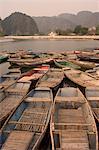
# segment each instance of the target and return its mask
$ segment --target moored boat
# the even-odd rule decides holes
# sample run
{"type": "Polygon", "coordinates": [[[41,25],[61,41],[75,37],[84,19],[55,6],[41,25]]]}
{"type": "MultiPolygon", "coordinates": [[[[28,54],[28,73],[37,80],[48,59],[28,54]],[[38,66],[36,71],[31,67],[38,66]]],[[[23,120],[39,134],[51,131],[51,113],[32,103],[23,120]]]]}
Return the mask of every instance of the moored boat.
{"type": "Polygon", "coordinates": [[[53,61],[53,59],[49,58],[36,58],[34,59],[11,59],[7,60],[13,65],[15,65],[19,66],[23,68],[26,67],[24,68],[29,67],[30,68],[31,67],[35,67],[42,64],[48,63],[52,63],[53,61]]]}
{"type": "Polygon", "coordinates": [[[92,109],[92,110],[97,122],[98,122],[98,126],[99,124],[99,87],[87,87],[85,91],[86,91],[85,94],[86,92],[86,97],[92,109]]]}
{"type": "Polygon", "coordinates": [[[93,68],[96,66],[94,62],[81,61],[77,60],[71,60],[69,61],[81,67],[81,69],[85,70],[93,68]]]}
{"type": "Polygon", "coordinates": [[[15,83],[10,87],[5,90],[0,91],[0,129],[1,127],[7,118],[13,110],[16,106],[17,107],[22,100],[24,96],[28,93],[31,83],[32,82],[20,83],[17,82],[15,83]]]}
{"type": "Polygon", "coordinates": [[[68,78],[72,81],[78,85],[79,85],[85,88],[85,87],[92,86],[99,86],[99,80],[94,77],[90,75],[85,72],[78,70],[71,69],[69,70],[64,71],[64,73],[66,76],[68,78]]]}
{"type": "Polygon", "coordinates": [[[99,69],[97,70],[93,69],[91,70],[92,69],[86,71],[86,72],[97,79],[99,79],[99,69]]]}
{"type": "Polygon", "coordinates": [[[24,82],[28,81],[32,81],[32,82],[37,80],[42,77],[46,72],[47,74],[48,69],[49,71],[50,66],[48,65],[43,65],[37,68],[35,68],[25,73],[23,73],[18,81],[21,82],[21,81],[24,82]]]}
{"type": "Polygon", "coordinates": [[[55,103],[53,107],[50,124],[50,130],[52,146],[52,150],[86,150],[84,149],[89,150],[93,149],[94,150],[98,150],[98,137],[97,130],[94,118],[90,107],[87,101],[78,88],[74,88],[68,87],[70,88],[65,87],[67,88],[60,88],[55,98],[55,103]]]}
{"type": "Polygon", "coordinates": [[[38,81],[37,86],[38,87],[45,87],[54,88],[58,86],[62,81],[64,77],[63,71],[60,69],[52,69],[52,68],[38,81]]]}
{"type": "Polygon", "coordinates": [[[69,61],[63,60],[54,60],[55,65],[59,68],[63,68],[68,67],[76,69],[80,69],[81,67],[80,66],[73,63],[69,61]]]}
{"type": "Polygon", "coordinates": [[[17,79],[21,76],[21,71],[18,69],[9,69],[8,73],[5,74],[0,77],[0,87],[1,85],[3,89],[4,87],[4,89],[9,87],[11,85],[15,83],[17,79]]]}
{"type": "Polygon", "coordinates": [[[91,53],[89,54],[79,54],[77,55],[80,60],[88,61],[93,62],[99,63],[99,54],[91,53]]]}
{"type": "Polygon", "coordinates": [[[9,55],[6,54],[2,55],[4,54],[0,55],[0,63],[8,61],[7,60],[9,55]]]}
{"type": "Polygon", "coordinates": [[[35,88],[37,89],[33,89],[24,99],[20,104],[13,112],[6,122],[1,130],[0,135],[0,143],[2,147],[1,149],[13,149],[20,150],[18,149],[25,150],[30,150],[30,149],[34,150],[39,149],[39,146],[44,136],[47,129],[50,118],[52,107],[52,102],[53,98],[51,90],[48,88],[35,88]]]}

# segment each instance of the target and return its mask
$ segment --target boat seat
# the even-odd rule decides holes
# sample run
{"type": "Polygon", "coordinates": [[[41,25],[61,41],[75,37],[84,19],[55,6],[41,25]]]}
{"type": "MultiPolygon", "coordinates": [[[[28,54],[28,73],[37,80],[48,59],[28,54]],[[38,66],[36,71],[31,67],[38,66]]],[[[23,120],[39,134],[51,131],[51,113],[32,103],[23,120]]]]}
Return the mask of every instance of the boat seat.
{"type": "Polygon", "coordinates": [[[33,132],[23,131],[12,131],[9,135],[7,139],[2,148],[2,150],[24,150],[28,149],[31,142],[33,138],[34,133],[33,132]]]}
{"type": "Polygon", "coordinates": [[[8,88],[6,91],[9,93],[14,93],[22,95],[25,95],[27,93],[28,89],[26,90],[20,89],[22,90],[18,89],[8,88]]]}
{"type": "Polygon", "coordinates": [[[46,102],[49,101],[47,102],[52,101],[48,98],[45,98],[33,97],[29,97],[24,100],[27,102],[42,102],[42,101],[46,102]]]}
{"type": "Polygon", "coordinates": [[[88,101],[95,101],[99,102],[99,96],[97,97],[87,97],[88,101]]]}
{"type": "Polygon", "coordinates": [[[73,102],[84,103],[85,102],[83,97],[65,97],[57,96],[56,101],[57,102],[61,102],[63,101],[66,102],[64,101],[69,102],[73,102]]]}

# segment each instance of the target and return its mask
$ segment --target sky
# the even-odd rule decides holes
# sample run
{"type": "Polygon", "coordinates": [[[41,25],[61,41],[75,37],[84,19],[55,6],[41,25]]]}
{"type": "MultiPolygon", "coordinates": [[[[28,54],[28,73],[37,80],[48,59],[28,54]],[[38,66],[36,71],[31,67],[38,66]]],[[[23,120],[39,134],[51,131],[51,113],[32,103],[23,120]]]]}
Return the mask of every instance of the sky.
{"type": "Polygon", "coordinates": [[[8,16],[12,13],[17,11],[18,12],[22,12],[27,14],[31,16],[53,16],[57,15],[61,13],[75,13],[75,14],[80,11],[86,10],[94,12],[99,12],[99,0],[0,0],[0,16],[2,19],[8,16]]]}

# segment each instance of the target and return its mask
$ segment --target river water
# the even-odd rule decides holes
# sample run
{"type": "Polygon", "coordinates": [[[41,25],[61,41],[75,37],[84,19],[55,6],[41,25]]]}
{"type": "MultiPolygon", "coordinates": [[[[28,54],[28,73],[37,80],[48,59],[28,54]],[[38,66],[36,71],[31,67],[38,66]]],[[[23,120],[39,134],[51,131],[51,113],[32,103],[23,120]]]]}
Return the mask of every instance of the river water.
{"type": "Polygon", "coordinates": [[[68,40],[67,39],[65,40],[34,40],[18,41],[10,41],[0,42],[0,50],[7,50],[11,51],[20,50],[30,50],[30,49],[34,51],[35,52],[46,52],[50,51],[53,52],[51,51],[59,52],[67,50],[77,50],[90,49],[90,48],[92,49],[98,47],[99,49],[99,40],[70,40],[72,39],[68,40]]]}

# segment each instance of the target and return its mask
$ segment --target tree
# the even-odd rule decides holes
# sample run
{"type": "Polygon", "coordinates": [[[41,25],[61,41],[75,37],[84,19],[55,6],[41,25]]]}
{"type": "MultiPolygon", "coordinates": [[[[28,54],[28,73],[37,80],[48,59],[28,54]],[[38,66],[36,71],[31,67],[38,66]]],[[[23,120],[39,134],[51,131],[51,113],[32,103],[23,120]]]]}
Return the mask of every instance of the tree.
{"type": "Polygon", "coordinates": [[[96,28],[96,35],[99,35],[99,24],[96,28]]]}
{"type": "Polygon", "coordinates": [[[73,32],[71,29],[62,30],[60,29],[56,29],[56,31],[54,31],[58,34],[56,35],[65,35],[63,36],[68,35],[73,32]]]}
{"type": "Polygon", "coordinates": [[[88,28],[86,27],[82,27],[81,25],[77,25],[74,30],[74,34],[75,33],[78,35],[86,35],[88,32],[88,28]]]}
{"type": "Polygon", "coordinates": [[[82,27],[81,30],[81,35],[86,35],[88,32],[88,28],[84,27],[82,27]]]}
{"type": "Polygon", "coordinates": [[[81,30],[81,25],[77,25],[74,30],[74,33],[79,34],[80,34],[81,30]]]}

